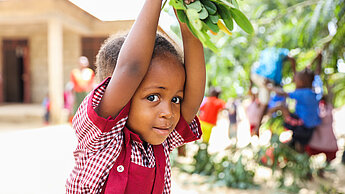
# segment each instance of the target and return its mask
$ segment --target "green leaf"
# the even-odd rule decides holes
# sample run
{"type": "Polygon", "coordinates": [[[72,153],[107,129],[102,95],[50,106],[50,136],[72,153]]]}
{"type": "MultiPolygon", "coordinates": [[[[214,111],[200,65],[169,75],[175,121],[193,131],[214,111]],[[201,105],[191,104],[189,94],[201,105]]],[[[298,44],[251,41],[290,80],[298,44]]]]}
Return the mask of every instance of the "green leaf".
{"type": "Polygon", "coordinates": [[[189,9],[193,9],[197,11],[198,12],[200,12],[202,8],[202,5],[199,0],[197,0],[189,4],[186,4],[188,10],[189,9]]]}
{"type": "Polygon", "coordinates": [[[209,15],[209,17],[212,22],[212,23],[217,24],[218,20],[220,19],[219,15],[209,15]]]}
{"type": "Polygon", "coordinates": [[[188,27],[194,36],[198,38],[198,37],[195,31],[196,31],[196,28],[195,30],[187,19],[186,25],[187,24],[188,27]]]}
{"type": "Polygon", "coordinates": [[[221,20],[222,18],[224,22],[226,27],[231,31],[233,30],[233,22],[231,14],[229,9],[228,9],[223,5],[219,4],[217,5],[218,7],[218,12],[221,17],[221,20]]]}
{"type": "Polygon", "coordinates": [[[210,37],[208,36],[207,32],[195,29],[193,25],[188,25],[190,23],[187,23],[187,24],[190,29],[195,36],[196,37],[201,41],[204,46],[209,48],[210,49],[215,53],[218,53],[219,51],[217,47],[210,41],[210,37]]]}
{"type": "Polygon", "coordinates": [[[215,14],[217,10],[217,7],[216,6],[212,1],[208,0],[201,0],[201,2],[204,6],[210,15],[211,14],[215,14]]]}
{"type": "Polygon", "coordinates": [[[199,18],[199,16],[198,12],[194,9],[187,9],[186,12],[186,14],[189,20],[191,25],[197,30],[201,30],[202,28],[202,22],[199,18]]]}
{"type": "Polygon", "coordinates": [[[209,15],[206,9],[203,7],[201,11],[199,13],[199,17],[200,19],[204,19],[208,17],[209,15]]]}
{"type": "Polygon", "coordinates": [[[205,45],[205,46],[212,50],[214,53],[218,53],[219,51],[217,47],[210,41],[210,37],[208,36],[206,32],[203,32],[205,40],[201,42],[205,45]]]}
{"type": "Polygon", "coordinates": [[[231,0],[231,2],[234,6],[235,8],[239,9],[239,6],[237,0],[231,0]]]}
{"type": "Polygon", "coordinates": [[[173,6],[176,10],[184,10],[186,9],[183,3],[183,0],[170,0],[169,3],[169,5],[173,6]]]}
{"type": "Polygon", "coordinates": [[[219,28],[217,24],[214,24],[210,18],[211,17],[209,17],[204,20],[204,21],[206,25],[207,25],[209,29],[216,33],[220,32],[219,31],[219,28]]]}
{"type": "Polygon", "coordinates": [[[238,25],[240,27],[246,32],[249,34],[253,33],[254,31],[252,24],[250,22],[244,14],[239,10],[235,8],[230,8],[230,10],[231,14],[238,25]]]}
{"type": "Polygon", "coordinates": [[[176,10],[177,15],[179,19],[182,23],[187,23],[188,19],[184,11],[182,10],[176,10]]]}

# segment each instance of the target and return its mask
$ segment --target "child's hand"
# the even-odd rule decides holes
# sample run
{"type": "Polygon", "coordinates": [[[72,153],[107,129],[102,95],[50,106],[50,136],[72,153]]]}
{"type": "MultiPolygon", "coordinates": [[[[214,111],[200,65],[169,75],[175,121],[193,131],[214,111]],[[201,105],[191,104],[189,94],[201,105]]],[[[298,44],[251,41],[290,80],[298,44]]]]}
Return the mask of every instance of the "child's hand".
{"type": "Polygon", "coordinates": [[[183,1],[187,4],[189,4],[195,1],[196,0],[185,0],[183,1]]]}
{"type": "Polygon", "coordinates": [[[267,89],[271,91],[274,89],[274,85],[273,84],[269,82],[269,83],[266,84],[267,89]]]}

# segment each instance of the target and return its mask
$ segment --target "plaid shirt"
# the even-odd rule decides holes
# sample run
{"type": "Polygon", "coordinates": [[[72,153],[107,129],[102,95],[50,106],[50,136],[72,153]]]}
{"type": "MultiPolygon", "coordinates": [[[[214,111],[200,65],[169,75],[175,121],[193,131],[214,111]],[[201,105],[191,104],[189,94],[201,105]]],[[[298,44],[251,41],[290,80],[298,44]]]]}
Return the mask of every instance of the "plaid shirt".
{"type": "MultiPolygon", "coordinates": [[[[66,183],[66,193],[100,193],[106,181],[110,171],[113,166],[123,147],[124,137],[123,129],[128,118],[128,114],[130,103],[127,104],[115,119],[109,118],[105,119],[97,115],[94,110],[98,105],[105,91],[110,79],[108,78],[86,97],[80,106],[74,118],[72,124],[78,139],[78,144],[74,154],[76,164],[71,174],[66,183]]],[[[166,164],[164,178],[164,188],[163,193],[170,193],[171,185],[171,169],[169,157],[170,152],[175,148],[189,142],[199,139],[201,135],[200,125],[197,117],[188,125],[182,116],[177,126],[162,144],[166,160],[166,164]]],[[[131,145],[132,149],[131,162],[149,168],[155,167],[155,158],[153,152],[152,146],[148,145],[146,151],[140,142],[131,140],[131,145]]]]}

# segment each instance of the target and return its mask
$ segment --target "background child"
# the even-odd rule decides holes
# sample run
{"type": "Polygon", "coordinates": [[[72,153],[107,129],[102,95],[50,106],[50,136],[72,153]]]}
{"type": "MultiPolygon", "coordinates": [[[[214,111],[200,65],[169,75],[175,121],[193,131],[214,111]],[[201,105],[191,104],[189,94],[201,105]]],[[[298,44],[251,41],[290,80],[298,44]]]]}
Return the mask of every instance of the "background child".
{"type": "Polygon", "coordinates": [[[206,97],[203,104],[200,108],[199,116],[200,118],[201,126],[203,134],[203,142],[208,143],[210,138],[211,133],[214,126],[216,125],[219,111],[225,108],[226,103],[222,100],[218,98],[222,90],[218,87],[210,87],[209,96],[210,97],[206,97]]]}
{"type": "Polygon", "coordinates": [[[45,125],[49,125],[50,121],[50,102],[48,94],[47,94],[43,100],[42,105],[44,109],[44,115],[43,120],[45,125]]]}
{"type": "Polygon", "coordinates": [[[285,48],[270,47],[263,50],[260,54],[260,58],[257,67],[254,67],[250,78],[253,83],[259,87],[258,96],[260,107],[261,112],[257,112],[259,119],[259,124],[254,130],[255,134],[259,136],[259,129],[263,118],[267,110],[268,105],[270,98],[270,90],[265,86],[269,83],[275,86],[280,87],[282,79],[282,75],[283,65],[285,60],[289,60],[291,64],[292,73],[296,74],[296,62],[294,58],[289,56],[289,50],[285,48]]]}
{"type": "Polygon", "coordinates": [[[259,130],[255,130],[258,129],[259,129],[261,122],[261,117],[259,113],[263,112],[265,108],[260,102],[258,98],[257,89],[256,87],[250,87],[249,92],[250,100],[249,104],[245,106],[245,113],[249,124],[250,134],[251,136],[255,135],[259,135],[259,130]]]}
{"type": "Polygon", "coordinates": [[[314,73],[309,69],[307,68],[300,72],[297,72],[294,78],[296,89],[294,92],[289,93],[285,93],[284,91],[276,89],[275,87],[268,87],[271,89],[275,90],[279,95],[283,95],[291,98],[296,100],[296,107],[295,114],[291,114],[286,106],[279,106],[275,108],[272,108],[272,112],[276,110],[280,109],[284,118],[284,127],[293,131],[292,142],[291,142],[295,147],[297,151],[302,152],[304,151],[304,146],[308,144],[316,126],[318,126],[321,122],[319,115],[319,108],[318,102],[316,98],[316,94],[312,91],[312,84],[314,77],[314,73]]]}
{"type": "Polygon", "coordinates": [[[315,155],[320,153],[324,153],[326,155],[326,159],[327,163],[329,163],[336,157],[336,153],[338,150],[337,141],[333,131],[333,113],[332,115],[333,108],[331,104],[327,102],[326,97],[323,97],[320,102],[319,104],[320,112],[321,124],[315,128],[315,130],[309,143],[306,147],[306,152],[310,155],[315,155]]]}
{"type": "Polygon", "coordinates": [[[235,99],[228,99],[228,101],[226,105],[226,109],[228,110],[229,126],[229,130],[228,133],[229,138],[234,137],[236,137],[237,133],[237,106],[239,102],[239,100],[235,99]]]}
{"type": "Polygon", "coordinates": [[[82,55],[79,59],[79,67],[72,70],[70,74],[70,79],[73,84],[74,103],[72,115],[76,115],[75,114],[78,108],[82,101],[88,93],[89,92],[93,89],[94,79],[94,74],[93,70],[89,68],[89,62],[87,57],[83,56],[82,55]]]}
{"type": "Polygon", "coordinates": [[[205,64],[202,44],[194,37],[185,24],[180,24],[184,48],[184,65],[173,45],[163,37],[156,35],[162,0],[147,0],[130,32],[124,41],[117,59],[117,41],[108,41],[101,49],[97,57],[98,68],[111,68],[116,60],[116,66],[112,76],[106,79],[85,98],[73,120],[73,127],[76,131],[78,138],[78,145],[75,152],[76,166],[67,182],[67,193],[170,193],[171,181],[171,174],[169,154],[174,148],[183,144],[200,138],[201,132],[198,119],[195,115],[203,98],[205,83],[205,64]]]}

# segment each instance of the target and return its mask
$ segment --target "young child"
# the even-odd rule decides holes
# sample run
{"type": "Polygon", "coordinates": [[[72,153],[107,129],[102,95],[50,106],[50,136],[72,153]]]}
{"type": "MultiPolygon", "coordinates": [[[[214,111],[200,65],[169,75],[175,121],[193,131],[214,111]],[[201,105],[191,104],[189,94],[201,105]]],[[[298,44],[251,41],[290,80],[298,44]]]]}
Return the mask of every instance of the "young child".
{"type": "Polygon", "coordinates": [[[92,90],[94,82],[94,74],[93,70],[89,68],[89,61],[87,57],[83,56],[82,55],[79,59],[79,67],[72,70],[70,74],[70,80],[73,84],[73,88],[74,102],[72,115],[73,114],[74,116],[78,108],[82,101],[88,93],[92,90]]]}
{"type": "Polygon", "coordinates": [[[228,99],[228,102],[226,104],[226,108],[228,111],[229,125],[229,129],[228,134],[229,138],[236,137],[237,135],[237,112],[238,100],[236,99],[228,99]]]}
{"type": "Polygon", "coordinates": [[[202,45],[198,39],[194,37],[185,24],[180,23],[184,49],[184,64],[174,47],[164,38],[156,35],[157,26],[162,4],[162,0],[146,0],[142,9],[137,19],[128,35],[125,39],[117,58],[117,41],[108,41],[101,49],[97,59],[98,69],[103,65],[114,66],[116,61],[116,66],[111,77],[106,79],[85,98],[73,120],[73,127],[76,131],[78,138],[78,145],[74,154],[77,164],[66,183],[67,193],[170,193],[171,181],[171,174],[169,154],[174,148],[183,144],[200,138],[201,132],[198,119],[196,115],[204,94],[205,80],[205,65],[202,45]]]}
{"type": "Polygon", "coordinates": [[[336,158],[336,152],[338,151],[337,140],[333,131],[333,113],[332,115],[333,108],[331,104],[327,102],[327,98],[325,95],[321,100],[319,104],[321,123],[319,126],[317,126],[308,145],[306,147],[306,152],[310,155],[315,155],[320,153],[324,153],[326,156],[326,162],[329,164],[332,160],[336,158]]]}
{"type": "Polygon", "coordinates": [[[226,103],[221,99],[218,98],[222,90],[218,87],[211,87],[209,92],[210,96],[206,97],[205,101],[201,107],[200,108],[200,112],[199,114],[203,136],[202,138],[204,143],[208,143],[210,138],[211,133],[214,126],[216,125],[219,111],[225,108],[226,103]]]}
{"type": "Polygon", "coordinates": [[[318,101],[315,94],[312,89],[312,84],[314,77],[314,73],[309,69],[307,68],[302,71],[296,73],[294,79],[296,87],[295,91],[291,93],[286,93],[282,90],[278,90],[274,87],[268,87],[274,90],[277,94],[285,96],[296,100],[295,114],[291,114],[286,106],[279,106],[275,108],[272,108],[271,113],[279,109],[280,109],[284,118],[284,127],[288,129],[293,131],[292,142],[291,142],[297,151],[302,152],[304,151],[304,146],[308,144],[312,136],[314,130],[321,122],[319,115],[319,106],[318,101]]]}
{"type": "Polygon", "coordinates": [[[294,74],[296,73],[296,62],[294,58],[290,56],[290,52],[288,49],[284,48],[269,47],[261,51],[259,60],[258,65],[253,67],[253,71],[251,72],[250,79],[255,85],[259,87],[258,97],[260,104],[260,112],[256,112],[259,118],[259,123],[254,130],[255,135],[259,135],[259,129],[263,118],[267,111],[270,98],[270,91],[266,84],[271,84],[277,87],[281,87],[282,76],[282,72],[284,64],[284,61],[288,60],[291,64],[291,69],[294,74]]]}
{"type": "Polygon", "coordinates": [[[44,121],[44,125],[49,125],[50,121],[50,104],[49,95],[47,94],[45,98],[43,100],[42,105],[44,108],[44,118],[43,116],[44,121]]]}
{"type": "Polygon", "coordinates": [[[250,136],[259,135],[259,130],[255,130],[259,128],[261,121],[260,122],[260,117],[258,114],[258,112],[262,111],[264,108],[260,103],[256,96],[254,94],[251,99],[250,104],[245,108],[245,112],[249,123],[250,136]]]}
{"type": "Polygon", "coordinates": [[[265,106],[263,106],[260,102],[258,98],[258,92],[256,87],[252,87],[252,81],[249,89],[248,94],[250,96],[250,100],[248,103],[244,103],[244,108],[246,117],[248,121],[250,133],[251,137],[252,136],[256,135],[259,136],[259,130],[261,122],[261,117],[258,113],[264,112],[263,111],[264,108],[265,110],[265,106]]]}

